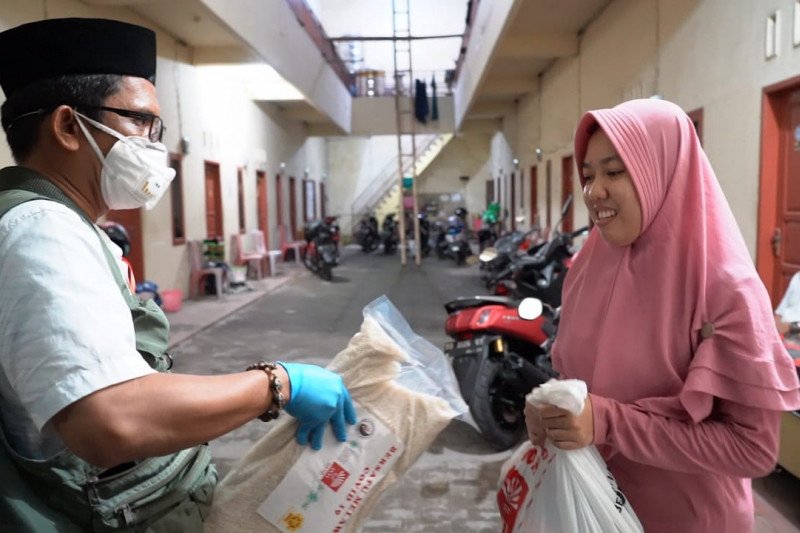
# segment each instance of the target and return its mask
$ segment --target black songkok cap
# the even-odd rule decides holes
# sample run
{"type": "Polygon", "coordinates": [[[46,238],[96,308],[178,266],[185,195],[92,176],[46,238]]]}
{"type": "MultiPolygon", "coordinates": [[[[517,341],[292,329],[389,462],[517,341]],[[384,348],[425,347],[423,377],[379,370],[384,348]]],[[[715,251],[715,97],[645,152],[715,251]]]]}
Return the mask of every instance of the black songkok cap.
{"type": "Polygon", "coordinates": [[[21,25],[0,33],[0,85],[7,98],[16,91],[35,81],[71,74],[115,74],[139,77],[155,81],[156,61],[156,40],[154,31],[143,27],[114,20],[78,18],[44,20],[21,25]]]}

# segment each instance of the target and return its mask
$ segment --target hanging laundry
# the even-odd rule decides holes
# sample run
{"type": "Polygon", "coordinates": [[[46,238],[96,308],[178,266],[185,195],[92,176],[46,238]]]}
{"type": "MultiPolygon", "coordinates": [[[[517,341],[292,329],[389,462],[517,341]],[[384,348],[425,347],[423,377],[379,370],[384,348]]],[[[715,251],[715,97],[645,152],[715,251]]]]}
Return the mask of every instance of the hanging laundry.
{"type": "Polygon", "coordinates": [[[415,116],[422,124],[426,123],[429,115],[429,107],[427,95],[427,86],[425,82],[417,79],[415,81],[415,116]]]}
{"type": "Polygon", "coordinates": [[[431,94],[432,92],[431,101],[431,121],[438,121],[439,117],[436,86],[435,75],[431,82],[431,94]]]}

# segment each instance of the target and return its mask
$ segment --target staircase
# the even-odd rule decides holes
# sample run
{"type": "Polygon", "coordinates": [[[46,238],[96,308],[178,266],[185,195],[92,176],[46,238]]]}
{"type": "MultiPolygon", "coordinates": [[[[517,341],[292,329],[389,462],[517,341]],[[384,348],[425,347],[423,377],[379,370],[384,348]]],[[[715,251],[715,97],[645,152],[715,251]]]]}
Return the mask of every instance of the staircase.
{"type": "MultiPolygon", "coordinates": [[[[363,214],[372,212],[393,192],[399,191],[399,181],[400,183],[398,156],[395,156],[387,163],[371,183],[361,191],[351,204],[350,214],[353,227],[357,224],[363,214]]],[[[419,176],[429,164],[433,161],[452,138],[454,134],[448,133],[440,135],[418,135],[417,139],[422,141],[422,147],[417,150],[416,170],[415,174],[419,176]]],[[[411,174],[411,162],[403,166],[403,176],[411,174]]]]}

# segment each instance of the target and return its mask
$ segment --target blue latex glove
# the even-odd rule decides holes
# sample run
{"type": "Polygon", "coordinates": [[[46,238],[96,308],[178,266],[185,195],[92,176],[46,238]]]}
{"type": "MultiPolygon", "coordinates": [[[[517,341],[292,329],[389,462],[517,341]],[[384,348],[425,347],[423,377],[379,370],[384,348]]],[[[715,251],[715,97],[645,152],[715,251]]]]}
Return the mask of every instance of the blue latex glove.
{"type": "Polygon", "coordinates": [[[320,450],[326,424],[330,422],[337,439],[342,442],[347,441],[347,428],[345,422],[352,425],[356,423],[356,412],[349,393],[339,375],[316,365],[281,362],[289,377],[291,392],[290,402],[285,407],[285,411],[300,421],[296,436],[297,442],[301,445],[311,444],[314,450],[320,450]]]}

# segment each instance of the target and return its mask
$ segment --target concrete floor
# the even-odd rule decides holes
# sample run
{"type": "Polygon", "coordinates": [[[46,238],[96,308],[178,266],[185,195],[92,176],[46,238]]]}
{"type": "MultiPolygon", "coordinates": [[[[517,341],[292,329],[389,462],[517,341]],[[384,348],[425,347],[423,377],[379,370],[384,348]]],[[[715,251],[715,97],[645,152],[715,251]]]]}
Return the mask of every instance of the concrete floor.
{"type": "MultiPolygon", "coordinates": [[[[175,334],[173,341],[174,371],[201,374],[234,372],[259,359],[307,362],[324,365],[347,344],[362,322],[361,308],[383,293],[388,296],[418,334],[440,347],[448,340],[443,329],[445,314],[442,303],[457,296],[486,293],[477,276],[477,267],[455,267],[454,262],[425,259],[422,269],[413,265],[402,269],[397,256],[385,257],[378,252],[368,256],[355,249],[345,249],[341,265],[335,269],[333,282],[324,282],[296,266],[286,265],[282,276],[253,283],[255,291],[229,295],[219,301],[211,297],[200,302],[187,302],[182,311],[171,316],[175,334]]],[[[362,533],[418,532],[496,532],[500,529],[495,494],[500,467],[511,452],[495,453],[469,424],[454,420],[398,484],[388,491],[369,521],[362,527],[362,533]]],[[[778,473],[756,482],[757,532],[800,532],[800,481],[788,474],[778,473]]],[[[269,429],[268,425],[256,420],[210,444],[222,476],[240,456],[269,429]]]]}

